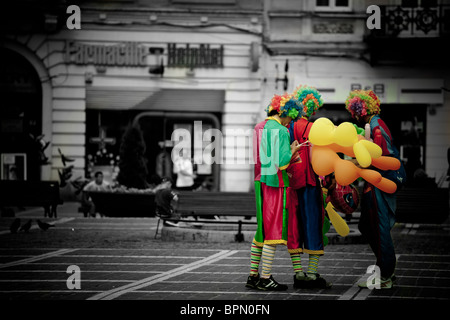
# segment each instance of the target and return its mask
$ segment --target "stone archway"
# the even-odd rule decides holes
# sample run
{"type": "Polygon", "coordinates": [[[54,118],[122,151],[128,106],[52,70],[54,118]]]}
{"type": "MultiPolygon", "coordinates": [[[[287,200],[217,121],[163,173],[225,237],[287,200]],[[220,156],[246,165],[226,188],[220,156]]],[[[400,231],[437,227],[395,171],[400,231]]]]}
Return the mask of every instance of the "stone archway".
{"type": "MultiPolygon", "coordinates": [[[[51,158],[52,138],[52,87],[49,74],[47,69],[43,63],[37,55],[27,47],[14,41],[6,40],[2,40],[0,43],[0,49],[20,56],[30,65],[37,78],[40,83],[40,99],[41,101],[40,105],[41,109],[40,116],[40,133],[45,135],[45,141],[49,141],[50,143],[46,150],[46,156],[51,158]]],[[[51,165],[41,166],[37,179],[44,180],[49,180],[51,176],[51,165]]]]}

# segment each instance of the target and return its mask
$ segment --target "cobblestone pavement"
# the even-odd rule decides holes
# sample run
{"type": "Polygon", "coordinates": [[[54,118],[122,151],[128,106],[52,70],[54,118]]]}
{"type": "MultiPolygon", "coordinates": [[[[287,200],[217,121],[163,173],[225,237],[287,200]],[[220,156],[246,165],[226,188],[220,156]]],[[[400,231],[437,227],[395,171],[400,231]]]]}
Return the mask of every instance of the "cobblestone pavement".
{"type": "MultiPolygon", "coordinates": [[[[339,242],[326,246],[326,253],[320,260],[319,273],[334,285],[331,289],[293,289],[292,284],[293,271],[289,255],[284,246],[278,246],[272,271],[276,281],[290,285],[286,292],[267,292],[251,290],[244,287],[249,270],[250,243],[213,243],[165,242],[158,238],[154,239],[157,220],[153,218],[105,218],[99,219],[85,218],[66,209],[55,219],[43,219],[40,210],[31,210],[18,214],[24,224],[30,218],[55,223],[55,227],[45,231],[39,230],[35,224],[28,233],[11,234],[8,229],[14,218],[0,218],[0,300],[92,299],[151,300],[246,300],[268,301],[273,300],[407,300],[417,299],[450,300],[450,224],[426,225],[397,224],[393,231],[393,235],[397,253],[396,284],[392,290],[360,290],[355,284],[367,277],[366,268],[375,262],[374,256],[367,244],[356,241],[339,242]],[[72,275],[66,271],[71,264],[80,267],[81,289],[69,289],[67,285],[68,278],[72,275]]],[[[307,266],[307,255],[302,255],[303,265],[307,266]]]]}

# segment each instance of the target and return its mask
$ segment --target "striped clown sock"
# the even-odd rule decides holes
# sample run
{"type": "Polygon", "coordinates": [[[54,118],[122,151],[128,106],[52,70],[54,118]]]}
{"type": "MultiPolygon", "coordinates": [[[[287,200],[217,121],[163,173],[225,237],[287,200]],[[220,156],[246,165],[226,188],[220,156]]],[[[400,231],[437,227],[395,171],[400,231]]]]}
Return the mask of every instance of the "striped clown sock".
{"type": "Polygon", "coordinates": [[[303,271],[301,263],[301,258],[300,253],[290,253],[290,255],[293,267],[295,273],[303,271]]]}
{"type": "Polygon", "coordinates": [[[253,240],[251,247],[251,264],[250,275],[258,275],[259,271],[259,267],[261,259],[261,256],[263,248],[256,245],[254,241],[253,240]]]}
{"type": "Polygon", "coordinates": [[[271,274],[272,265],[275,254],[276,246],[268,245],[269,244],[264,244],[262,252],[262,269],[261,278],[269,278],[271,274]]]}
{"type": "Polygon", "coordinates": [[[319,255],[311,254],[309,256],[308,272],[306,273],[311,273],[316,274],[318,269],[319,255]]]}

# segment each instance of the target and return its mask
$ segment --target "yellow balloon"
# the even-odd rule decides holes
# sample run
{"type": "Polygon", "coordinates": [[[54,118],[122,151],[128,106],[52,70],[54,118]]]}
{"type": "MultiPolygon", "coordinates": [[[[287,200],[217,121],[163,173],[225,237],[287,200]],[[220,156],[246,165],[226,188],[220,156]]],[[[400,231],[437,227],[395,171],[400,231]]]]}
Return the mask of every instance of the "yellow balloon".
{"type": "Polygon", "coordinates": [[[359,142],[353,145],[353,150],[356,158],[358,162],[361,166],[365,168],[370,166],[372,161],[371,155],[364,145],[359,142]]]}
{"type": "Polygon", "coordinates": [[[381,157],[382,153],[382,151],[381,147],[374,143],[370,141],[366,140],[360,140],[358,143],[362,144],[367,150],[372,158],[377,158],[381,157]]]}
{"type": "Polygon", "coordinates": [[[339,145],[342,146],[346,147],[351,146],[358,142],[357,132],[355,128],[352,124],[348,122],[345,122],[341,124],[335,129],[334,138],[334,142],[339,145]]]}
{"type": "Polygon", "coordinates": [[[334,125],[331,120],[327,118],[321,117],[314,122],[311,128],[308,138],[311,143],[318,146],[327,145],[331,143],[333,139],[334,131],[335,130],[334,125]]]}
{"type": "Polygon", "coordinates": [[[347,224],[343,218],[334,210],[334,208],[331,203],[328,203],[325,209],[326,209],[327,212],[331,222],[333,225],[337,233],[343,237],[346,237],[349,233],[349,228],[347,224]]]}

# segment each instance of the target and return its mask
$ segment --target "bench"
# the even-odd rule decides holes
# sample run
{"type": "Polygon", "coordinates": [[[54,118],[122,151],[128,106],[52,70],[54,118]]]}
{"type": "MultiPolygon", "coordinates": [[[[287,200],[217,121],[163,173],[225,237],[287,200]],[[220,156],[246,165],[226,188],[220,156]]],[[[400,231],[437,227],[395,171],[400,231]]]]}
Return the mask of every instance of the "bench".
{"type": "Polygon", "coordinates": [[[155,217],[155,195],[151,193],[136,193],[114,192],[106,192],[92,191],[88,193],[95,205],[96,211],[108,217],[155,217]]]}
{"type": "Polygon", "coordinates": [[[448,218],[449,212],[449,188],[423,188],[404,187],[397,192],[396,222],[413,223],[428,223],[441,224],[448,218]]]}
{"type": "Polygon", "coordinates": [[[60,197],[59,181],[41,181],[7,180],[0,180],[0,206],[2,209],[2,215],[8,211],[14,215],[14,211],[9,207],[15,206],[20,207],[31,206],[44,207],[44,217],[57,217],[57,205],[62,204],[63,202],[60,197]]]}
{"type": "Polygon", "coordinates": [[[244,221],[256,216],[256,212],[255,197],[254,193],[248,192],[194,192],[184,191],[178,192],[178,205],[176,211],[180,218],[159,218],[155,235],[155,239],[158,233],[160,221],[175,221],[189,223],[205,223],[228,224],[238,224],[238,232],[235,237],[236,242],[243,242],[242,224],[256,224],[256,221],[244,221]],[[237,220],[218,220],[214,219],[215,216],[219,217],[230,216],[244,218],[237,220]],[[186,217],[194,217],[195,220],[190,220],[186,217]]]}

